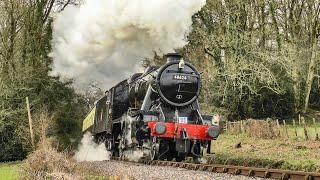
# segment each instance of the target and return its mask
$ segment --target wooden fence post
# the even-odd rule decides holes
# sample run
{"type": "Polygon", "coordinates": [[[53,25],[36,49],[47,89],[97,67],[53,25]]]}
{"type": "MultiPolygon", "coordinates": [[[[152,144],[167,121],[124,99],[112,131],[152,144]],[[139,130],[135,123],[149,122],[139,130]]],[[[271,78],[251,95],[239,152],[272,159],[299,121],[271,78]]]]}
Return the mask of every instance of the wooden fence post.
{"type": "Polygon", "coordinates": [[[226,120],[225,128],[225,132],[229,131],[228,130],[228,120],[226,120]]]}
{"type": "Polygon", "coordinates": [[[313,118],[313,122],[315,130],[315,137],[316,135],[315,140],[318,141],[319,139],[319,134],[318,136],[317,126],[315,118],[313,118]]]}
{"type": "Polygon", "coordinates": [[[305,139],[308,140],[309,138],[309,137],[306,125],[305,118],[303,117],[301,117],[303,126],[304,127],[304,131],[305,139]]]}
{"type": "Polygon", "coordinates": [[[240,123],[240,132],[243,133],[243,120],[241,120],[240,123]]]}
{"type": "Polygon", "coordinates": [[[283,125],[285,129],[285,132],[288,139],[289,137],[288,132],[286,124],[286,122],[287,121],[283,120],[283,125]]]}
{"type": "Polygon", "coordinates": [[[306,125],[304,125],[304,131],[305,139],[308,140],[309,138],[307,130],[306,125]]]}
{"type": "Polygon", "coordinates": [[[30,98],[26,97],[26,103],[28,114],[29,126],[30,130],[31,142],[33,150],[35,148],[34,139],[33,127],[32,125],[31,112],[30,108],[29,99],[30,98]]]}
{"type": "Polygon", "coordinates": [[[281,134],[280,131],[280,127],[279,120],[277,118],[276,121],[278,130],[278,134],[279,138],[281,134]]]}
{"type": "Polygon", "coordinates": [[[295,119],[293,119],[293,123],[295,134],[296,138],[298,136],[297,131],[295,119]]]}

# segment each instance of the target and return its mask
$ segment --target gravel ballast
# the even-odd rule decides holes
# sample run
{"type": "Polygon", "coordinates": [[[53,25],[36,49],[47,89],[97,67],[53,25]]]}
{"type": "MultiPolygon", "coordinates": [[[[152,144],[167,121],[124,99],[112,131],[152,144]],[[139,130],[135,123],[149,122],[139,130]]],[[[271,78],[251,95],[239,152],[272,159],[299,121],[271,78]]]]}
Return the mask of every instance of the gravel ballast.
{"type": "Polygon", "coordinates": [[[263,178],[255,178],[243,176],[237,176],[228,174],[208,172],[204,171],[197,171],[174,167],[159,166],[155,166],[147,165],[136,163],[131,162],[115,161],[111,161],[89,162],[82,162],[81,164],[87,168],[91,169],[95,171],[104,176],[117,176],[126,177],[130,179],[144,180],[165,179],[175,179],[192,180],[196,179],[203,180],[208,179],[223,180],[227,179],[234,180],[244,180],[259,179],[263,178]]]}

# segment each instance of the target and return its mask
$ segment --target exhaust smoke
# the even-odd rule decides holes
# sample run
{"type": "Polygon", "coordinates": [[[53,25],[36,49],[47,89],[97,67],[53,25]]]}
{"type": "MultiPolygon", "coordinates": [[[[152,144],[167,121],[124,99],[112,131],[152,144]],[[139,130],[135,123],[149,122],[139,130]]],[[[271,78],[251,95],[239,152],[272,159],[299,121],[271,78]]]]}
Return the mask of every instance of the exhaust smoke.
{"type": "Polygon", "coordinates": [[[106,89],[111,87],[137,70],[139,62],[142,58],[153,58],[155,51],[159,56],[171,52],[176,49],[180,48],[187,44],[187,38],[192,22],[191,16],[199,11],[205,4],[205,0],[115,0],[84,0],[83,4],[78,7],[69,6],[61,13],[57,15],[54,21],[53,38],[53,51],[50,55],[54,58],[53,75],[60,75],[75,79],[76,87],[83,87],[91,82],[96,81],[102,83],[102,87],[106,89]]]}

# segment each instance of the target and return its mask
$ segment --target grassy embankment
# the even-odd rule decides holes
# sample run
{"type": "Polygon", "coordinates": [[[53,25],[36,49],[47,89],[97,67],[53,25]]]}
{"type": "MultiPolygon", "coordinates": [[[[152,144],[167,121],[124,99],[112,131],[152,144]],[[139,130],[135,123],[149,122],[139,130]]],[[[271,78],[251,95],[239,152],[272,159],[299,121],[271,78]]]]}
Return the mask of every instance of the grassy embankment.
{"type": "Polygon", "coordinates": [[[273,121],[268,122],[264,121],[257,123],[253,120],[251,124],[242,122],[242,128],[239,123],[230,127],[227,131],[220,135],[219,139],[212,144],[213,151],[215,152],[214,159],[211,163],[249,166],[271,168],[278,168],[282,169],[320,172],[320,141],[316,139],[316,132],[320,135],[320,124],[307,123],[299,125],[293,126],[293,124],[287,122],[286,126],[277,124],[273,121]]]}
{"type": "Polygon", "coordinates": [[[19,173],[22,163],[23,162],[18,161],[17,162],[1,163],[0,164],[0,179],[3,180],[14,180],[19,179],[19,173]]]}

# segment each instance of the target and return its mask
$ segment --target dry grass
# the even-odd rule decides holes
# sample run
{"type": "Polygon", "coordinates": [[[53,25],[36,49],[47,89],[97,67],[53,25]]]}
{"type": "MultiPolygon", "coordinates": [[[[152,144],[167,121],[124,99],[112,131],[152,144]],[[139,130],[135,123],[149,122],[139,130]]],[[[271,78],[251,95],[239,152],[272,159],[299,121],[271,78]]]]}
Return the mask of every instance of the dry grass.
{"type": "Polygon", "coordinates": [[[77,163],[71,156],[72,153],[64,152],[59,152],[57,148],[53,145],[56,144],[55,140],[47,137],[47,132],[51,125],[52,119],[48,115],[47,111],[43,111],[41,114],[36,117],[36,124],[35,129],[38,136],[40,140],[38,141],[37,148],[32,153],[28,155],[26,160],[23,166],[20,174],[20,178],[23,179],[33,180],[36,179],[62,179],[66,180],[87,179],[117,179],[117,176],[113,177],[108,177],[101,175],[102,173],[98,171],[87,166],[83,166],[81,163],[77,163]]]}
{"type": "Polygon", "coordinates": [[[315,137],[319,134],[320,126],[315,121],[298,123],[299,121],[294,122],[294,120],[281,121],[261,120],[245,120],[247,121],[229,122],[226,131],[219,136],[218,140],[213,143],[212,147],[215,154],[212,163],[221,163],[233,165],[239,165],[259,167],[270,168],[278,168],[282,169],[306,171],[316,172],[320,172],[320,156],[319,152],[320,148],[320,140],[315,137]]]}
{"type": "Polygon", "coordinates": [[[275,138],[280,136],[279,132],[279,128],[277,126],[276,122],[270,121],[256,120],[252,120],[248,119],[250,120],[236,122],[234,123],[230,123],[228,124],[227,133],[229,133],[235,135],[239,134],[244,133],[248,134],[250,137],[262,138],[264,139],[275,138]]]}
{"type": "Polygon", "coordinates": [[[59,152],[51,146],[51,143],[47,140],[43,139],[36,150],[27,157],[26,163],[23,169],[23,179],[37,179],[56,178],[73,179],[75,178],[74,174],[76,166],[75,162],[67,156],[67,154],[59,152]]]}
{"type": "Polygon", "coordinates": [[[52,146],[52,142],[46,137],[46,133],[50,124],[51,120],[47,113],[46,112],[39,114],[39,127],[38,125],[40,136],[40,140],[35,151],[28,155],[26,162],[22,170],[22,179],[45,179],[49,178],[58,179],[78,179],[74,174],[76,167],[76,162],[70,158],[69,158],[68,154],[63,152],[59,152],[52,146]]]}
{"type": "Polygon", "coordinates": [[[315,141],[311,140],[307,141],[303,139],[299,140],[293,139],[271,138],[270,139],[250,137],[248,134],[233,135],[225,133],[220,135],[218,139],[212,145],[212,149],[215,154],[215,160],[211,163],[220,163],[234,165],[239,165],[259,167],[270,168],[278,168],[282,169],[306,171],[316,172],[320,172],[320,156],[319,152],[320,148],[320,141],[315,141]],[[235,147],[235,145],[241,143],[241,146],[235,147]]]}

